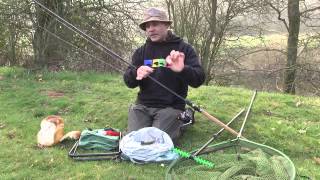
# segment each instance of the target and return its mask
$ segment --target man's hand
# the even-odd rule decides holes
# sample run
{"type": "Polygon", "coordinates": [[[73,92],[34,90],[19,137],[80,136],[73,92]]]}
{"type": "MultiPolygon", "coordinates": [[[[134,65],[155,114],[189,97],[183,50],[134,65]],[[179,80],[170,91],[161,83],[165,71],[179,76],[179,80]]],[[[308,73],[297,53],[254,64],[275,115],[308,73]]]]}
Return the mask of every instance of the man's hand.
{"type": "Polygon", "coordinates": [[[139,80],[141,80],[146,77],[153,72],[153,68],[152,68],[148,66],[140,66],[137,70],[137,75],[136,79],[139,80]]]}
{"type": "Polygon", "coordinates": [[[184,63],[185,57],[184,53],[178,51],[172,50],[170,53],[170,55],[166,57],[166,59],[167,67],[171,69],[172,71],[176,72],[180,72],[182,71],[184,67],[184,63]]]}

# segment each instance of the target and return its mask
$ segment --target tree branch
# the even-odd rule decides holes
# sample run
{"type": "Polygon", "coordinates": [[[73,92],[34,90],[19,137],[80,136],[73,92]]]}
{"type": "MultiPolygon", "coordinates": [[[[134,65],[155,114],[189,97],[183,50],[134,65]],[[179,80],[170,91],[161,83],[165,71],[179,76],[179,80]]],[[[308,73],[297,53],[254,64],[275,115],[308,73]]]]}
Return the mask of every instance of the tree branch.
{"type": "Polygon", "coordinates": [[[289,27],[285,19],[281,17],[281,11],[274,6],[273,7],[272,3],[268,2],[266,2],[269,6],[277,12],[278,16],[278,20],[282,21],[284,24],[288,32],[289,32],[289,27]]]}
{"type": "Polygon", "coordinates": [[[241,64],[237,62],[239,61],[238,60],[243,57],[248,55],[264,51],[272,51],[279,52],[285,55],[286,55],[286,51],[279,49],[274,49],[267,48],[263,49],[259,49],[254,51],[248,52],[237,57],[238,58],[236,58],[232,60],[236,62],[239,64],[241,64]]]}
{"type": "Polygon", "coordinates": [[[305,11],[300,12],[300,16],[304,16],[306,13],[311,12],[316,10],[320,10],[320,6],[316,7],[310,9],[306,9],[305,11]]]}

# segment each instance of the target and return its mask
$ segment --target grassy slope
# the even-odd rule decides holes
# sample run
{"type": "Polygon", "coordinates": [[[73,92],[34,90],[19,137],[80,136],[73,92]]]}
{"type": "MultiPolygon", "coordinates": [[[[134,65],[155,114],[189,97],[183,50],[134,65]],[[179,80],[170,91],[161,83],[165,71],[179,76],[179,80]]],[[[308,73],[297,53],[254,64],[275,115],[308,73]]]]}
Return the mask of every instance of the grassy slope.
{"type": "MultiPolygon", "coordinates": [[[[136,165],[126,162],[117,163],[113,161],[93,162],[75,162],[67,157],[67,153],[71,147],[71,143],[64,144],[41,150],[36,147],[36,135],[39,130],[40,121],[48,115],[54,114],[62,116],[65,120],[65,131],[81,130],[87,127],[100,128],[107,125],[124,130],[126,126],[127,113],[128,105],[134,101],[137,89],[133,90],[126,88],[120,76],[86,72],[82,73],[72,73],[68,72],[33,74],[20,69],[0,68],[0,179],[20,179],[24,178],[59,179],[82,179],[86,178],[105,179],[113,178],[118,179],[164,179],[166,168],[158,164],[144,165],[136,165]],[[64,92],[64,96],[53,98],[47,96],[50,91],[64,92]]],[[[244,132],[245,137],[253,141],[266,144],[281,150],[291,158],[296,166],[298,174],[306,175],[315,179],[320,179],[320,166],[315,162],[314,157],[319,157],[320,133],[320,98],[294,96],[272,93],[259,92],[244,132]]],[[[226,123],[243,107],[248,105],[252,94],[250,90],[209,86],[190,90],[189,99],[200,105],[210,113],[226,123]]],[[[181,148],[185,150],[194,150],[208,140],[219,128],[201,115],[196,114],[197,123],[187,131],[181,142],[181,148]]],[[[220,141],[233,138],[229,133],[225,133],[220,137],[220,141]]],[[[239,129],[241,122],[233,127],[239,129]]]]}

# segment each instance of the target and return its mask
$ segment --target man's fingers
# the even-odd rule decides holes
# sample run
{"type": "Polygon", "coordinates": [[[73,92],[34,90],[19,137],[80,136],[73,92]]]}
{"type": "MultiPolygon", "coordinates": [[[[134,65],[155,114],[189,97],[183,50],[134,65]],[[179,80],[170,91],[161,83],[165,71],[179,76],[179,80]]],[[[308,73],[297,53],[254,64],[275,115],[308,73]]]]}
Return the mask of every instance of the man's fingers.
{"type": "Polygon", "coordinates": [[[138,68],[137,71],[137,75],[136,79],[139,80],[140,80],[146,77],[151,73],[153,72],[153,68],[146,66],[142,66],[138,68]]]}
{"type": "Polygon", "coordinates": [[[169,66],[172,64],[172,60],[170,55],[166,57],[166,61],[168,67],[169,66]]]}
{"type": "Polygon", "coordinates": [[[149,72],[149,73],[153,72],[153,68],[152,68],[148,66],[142,66],[138,68],[138,71],[143,72],[149,72]]]}
{"type": "Polygon", "coordinates": [[[177,51],[173,54],[173,58],[175,62],[177,60],[179,56],[179,52],[177,51]]]}
{"type": "Polygon", "coordinates": [[[185,54],[181,52],[179,53],[179,57],[181,57],[184,61],[185,57],[185,54]]]}
{"type": "Polygon", "coordinates": [[[171,61],[175,62],[179,60],[179,58],[183,58],[184,60],[185,56],[183,52],[181,52],[173,50],[169,53],[171,54],[169,55],[171,59],[171,61]]]}
{"type": "Polygon", "coordinates": [[[173,50],[170,52],[170,56],[173,56],[176,52],[177,51],[173,50]]]}
{"type": "Polygon", "coordinates": [[[178,58],[179,52],[179,51],[172,50],[170,53],[170,55],[172,59],[172,61],[174,61],[178,58]]]}
{"type": "Polygon", "coordinates": [[[150,67],[146,66],[145,69],[146,72],[151,73],[152,73],[154,69],[150,67]]]}

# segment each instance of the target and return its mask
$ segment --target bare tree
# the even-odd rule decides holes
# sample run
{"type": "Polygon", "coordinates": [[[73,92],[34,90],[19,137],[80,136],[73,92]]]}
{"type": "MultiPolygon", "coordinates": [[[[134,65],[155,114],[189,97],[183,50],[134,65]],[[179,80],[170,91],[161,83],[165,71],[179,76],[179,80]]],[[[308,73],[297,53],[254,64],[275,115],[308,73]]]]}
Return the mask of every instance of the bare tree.
{"type": "Polygon", "coordinates": [[[295,84],[294,82],[296,78],[296,73],[297,53],[299,37],[300,21],[299,0],[288,0],[288,20],[289,22],[288,31],[287,52],[287,64],[286,66],[287,68],[285,72],[285,84],[284,92],[288,93],[295,94],[295,84]]]}
{"type": "MultiPolygon", "coordinates": [[[[34,14],[33,23],[35,31],[33,35],[33,44],[34,56],[35,64],[41,67],[47,66],[57,61],[61,61],[62,57],[58,52],[59,47],[59,43],[57,43],[57,40],[50,36],[46,31],[47,30],[53,33],[57,33],[59,29],[59,25],[58,25],[56,20],[46,12],[42,9],[40,7],[36,6],[34,14]]],[[[40,2],[53,11],[60,15],[64,15],[63,8],[63,0],[52,1],[50,0],[42,0],[38,2],[40,2]]]]}
{"type": "Polygon", "coordinates": [[[278,20],[280,20],[286,28],[288,32],[287,47],[286,56],[287,54],[286,65],[284,75],[284,85],[283,91],[287,93],[296,94],[296,86],[300,83],[301,84],[305,84],[305,82],[301,81],[298,83],[297,70],[300,70],[302,77],[302,73],[306,71],[302,69],[305,66],[298,62],[298,57],[309,49],[311,39],[316,40],[314,39],[318,37],[313,33],[305,38],[300,37],[300,32],[301,22],[304,26],[304,31],[308,32],[312,26],[312,28],[319,27],[319,18],[316,14],[316,11],[320,10],[319,4],[307,4],[298,0],[288,0],[287,2],[281,1],[270,1],[266,0],[265,3],[275,11],[278,17],[278,20]],[[287,14],[284,13],[287,8],[287,14]],[[302,49],[299,53],[298,49],[302,49]]]}
{"type": "Polygon", "coordinates": [[[238,17],[244,14],[252,8],[254,4],[249,1],[237,0],[224,0],[220,1],[216,0],[208,0],[204,1],[198,0],[179,0],[175,1],[171,0],[166,0],[168,11],[174,22],[173,27],[176,33],[187,39],[189,43],[193,45],[199,53],[207,78],[205,83],[207,84],[215,78],[215,73],[214,68],[219,62],[221,51],[221,46],[232,32],[237,26],[234,20],[238,17]]]}
{"type": "MultiPolygon", "coordinates": [[[[109,63],[114,63],[118,66],[122,66],[98,49],[94,45],[90,44],[78,35],[65,27],[53,17],[30,0],[2,0],[0,3],[0,9],[1,13],[0,20],[1,23],[0,28],[0,48],[0,64],[5,65],[21,65],[45,67],[61,65],[74,70],[96,69],[103,70],[112,70],[106,63],[98,62],[89,56],[85,55],[52,35],[52,33],[82,49],[109,63]],[[23,57],[30,57],[34,56],[33,61],[25,61],[23,57]]],[[[136,33],[138,29],[137,22],[137,15],[142,7],[141,3],[146,2],[145,0],[111,1],[97,1],[89,0],[85,1],[77,0],[73,1],[61,0],[37,0],[42,4],[60,16],[73,24],[114,51],[122,56],[128,56],[133,47],[137,42],[136,33]]]]}
{"type": "MultiPolygon", "coordinates": [[[[295,93],[295,87],[298,83],[297,80],[302,77],[302,73],[311,73],[311,69],[307,70],[302,68],[310,67],[307,65],[299,64],[297,60],[303,56],[310,58],[311,53],[309,50],[311,44],[318,44],[313,39],[318,37],[316,31],[307,36],[299,37],[300,22],[311,28],[319,27],[320,18],[316,15],[320,8],[316,1],[313,6],[304,1],[266,0],[262,1],[248,0],[244,1],[212,0],[202,1],[192,0],[165,0],[170,16],[174,20],[173,28],[175,32],[186,39],[195,47],[199,54],[206,72],[207,77],[206,84],[212,81],[226,85],[228,81],[232,83],[246,71],[253,77],[249,78],[255,80],[256,74],[261,74],[261,86],[272,85],[265,82],[264,78],[276,78],[275,83],[276,87],[288,93],[295,93]],[[273,58],[278,58],[270,61],[280,63],[278,64],[263,64],[259,65],[259,69],[246,69],[239,60],[243,60],[255,54],[266,55],[271,52],[273,58]],[[274,47],[264,44],[264,37],[268,36],[270,27],[276,31],[270,32],[280,34],[284,32],[288,34],[287,47],[274,47]],[[244,44],[240,44],[235,47],[229,46],[230,43],[239,41],[243,35],[250,35],[260,41],[261,45],[253,48],[248,47],[244,44]],[[279,81],[283,82],[283,87],[279,87],[279,81]],[[282,59],[286,59],[284,65],[282,59]],[[298,72],[301,76],[297,77],[298,72]],[[282,23],[282,27],[278,22],[282,23]],[[299,10],[299,5],[302,10],[299,10]],[[244,20],[248,22],[242,22],[244,20]],[[304,44],[302,43],[303,38],[304,44]]],[[[251,61],[261,61],[261,59],[253,59],[251,61]]],[[[299,87],[304,83],[301,79],[299,87]]]]}
{"type": "Polygon", "coordinates": [[[22,2],[15,0],[2,0],[0,8],[1,14],[0,18],[1,24],[1,39],[2,59],[0,64],[3,64],[11,66],[15,66],[20,64],[19,61],[24,57],[21,52],[22,49],[27,47],[28,45],[24,44],[26,36],[30,32],[27,28],[26,20],[26,10],[28,7],[28,2],[22,2]]]}

